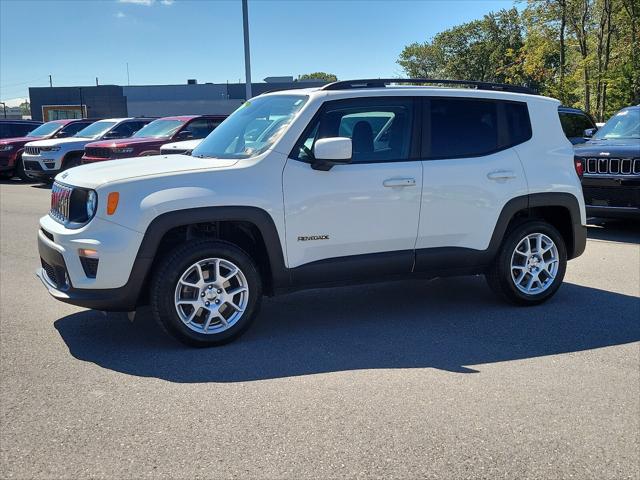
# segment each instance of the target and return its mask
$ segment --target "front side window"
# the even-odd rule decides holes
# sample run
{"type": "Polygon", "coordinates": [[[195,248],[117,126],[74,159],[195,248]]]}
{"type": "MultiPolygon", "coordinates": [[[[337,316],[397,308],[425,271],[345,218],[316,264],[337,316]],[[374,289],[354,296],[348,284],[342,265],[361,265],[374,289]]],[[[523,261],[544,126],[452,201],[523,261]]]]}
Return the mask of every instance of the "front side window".
{"type": "Polygon", "coordinates": [[[61,128],[61,124],[57,122],[48,122],[41,125],[34,130],[30,131],[27,136],[31,137],[35,137],[48,136],[52,134],[61,128]]]}
{"type": "Polygon", "coordinates": [[[308,97],[300,95],[270,95],[249,100],[216,128],[194,149],[193,156],[207,158],[221,158],[232,159],[247,158],[261,154],[270,148],[281,136],[285,132],[295,116],[307,101],[308,97]]]}
{"type": "Polygon", "coordinates": [[[206,137],[210,133],[212,129],[211,125],[209,120],[205,118],[194,120],[187,125],[185,129],[190,132],[189,138],[198,139],[206,137]]]}
{"type": "Polygon", "coordinates": [[[84,128],[91,124],[90,123],[76,122],[65,125],[56,135],[56,138],[63,138],[75,135],[77,133],[84,128]]]}
{"type": "Polygon", "coordinates": [[[627,109],[619,112],[610,119],[597,133],[594,138],[599,140],[622,139],[640,139],[640,109],[627,109]]]}
{"type": "Polygon", "coordinates": [[[497,102],[484,100],[453,98],[434,98],[429,101],[430,107],[430,119],[427,127],[429,131],[427,136],[430,140],[430,151],[428,156],[435,159],[440,158],[469,157],[485,155],[498,150],[498,121],[497,102]]]}
{"type": "Polygon", "coordinates": [[[581,113],[577,113],[559,112],[562,127],[565,134],[568,138],[580,137],[584,137],[584,131],[595,127],[589,118],[585,115],[581,113]]]}
{"type": "Polygon", "coordinates": [[[313,160],[313,147],[318,139],[335,137],[346,137],[352,139],[352,163],[397,161],[409,159],[411,139],[413,111],[413,99],[409,97],[394,98],[388,97],[371,97],[327,102],[322,108],[320,113],[307,129],[293,151],[294,158],[308,162],[313,160]]]}
{"type": "Polygon", "coordinates": [[[110,121],[98,121],[86,127],[74,135],[74,137],[96,139],[100,137],[109,130],[115,126],[118,122],[110,121]]]}

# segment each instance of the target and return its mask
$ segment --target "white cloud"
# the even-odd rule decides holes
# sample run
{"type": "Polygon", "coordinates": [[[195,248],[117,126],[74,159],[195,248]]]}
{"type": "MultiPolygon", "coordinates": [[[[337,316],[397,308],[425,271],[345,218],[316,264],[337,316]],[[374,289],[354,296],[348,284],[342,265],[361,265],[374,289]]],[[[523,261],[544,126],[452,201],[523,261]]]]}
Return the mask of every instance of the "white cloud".
{"type": "Polygon", "coordinates": [[[160,3],[164,5],[169,6],[173,4],[175,0],[161,0],[160,3]]]}
{"type": "Polygon", "coordinates": [[[118,3],[122,3],[135,4],[140,5],[149,6],[153,4],[155,0],[118,0],[118,3]]]}
{"type": "Polygon", "coordinates": [[[126,16],[123,12],[119,11],[115,14],[116,19],[117,18],[125,18],[126,16]]]}

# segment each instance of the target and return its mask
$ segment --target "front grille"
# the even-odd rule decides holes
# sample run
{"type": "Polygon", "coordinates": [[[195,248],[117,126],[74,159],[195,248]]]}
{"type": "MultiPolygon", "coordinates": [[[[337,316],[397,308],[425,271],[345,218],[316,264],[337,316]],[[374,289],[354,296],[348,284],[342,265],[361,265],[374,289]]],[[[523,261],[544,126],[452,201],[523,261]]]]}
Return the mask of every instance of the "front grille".
{"type": "Polygon", "coordinates": [[[583,159],[583,164],[585,168],[585,173],[589,175],[640,175],[640,158],[611,158],[602,157],[598,158],[587,158],[583,159]]]}
{"type": "Polygon", "coordinates": [[[111,149],[107,148],[97,147],[86,147],[85,150],[85,155],[89,157],[102,158],[110,158],[112,153],[111,149]]]}
{"type": "Polygon", "coordinates": [[[640,188],[633,186],[622,186],[624,185],[609,187],[593,186],[583,185],[583,193],[587,206],[620,207],[629,207],[640,208],[640,188]]]}
{"type": "Polygon", "coordinates": [[[57,289],[65,289],[69,286],[68,283],[66,271],[64,267],[49,265],[45,260],[41,258],[41,263],[42,267],[45,272],[48,279],[57,289]]]}
{"type": "Polygon", "coordinates": [[[40,153],[40,147],[30,146],[26,146],[24,151],[26,154],[33,155],[39,155],[40,153]]]}
{"type": "Polygon", "coordinates": [[[73,188],[54,182],[51,192],[51,203],[50,216],[62,223],[68,222],[69,218],[71,203],[71,196],[73,192],[73,188]]]}
{"type": "Polygon", "coordinates": [[[25,170],[36,171],[42,171],[42,168],[39,162],[35,161],[25,161],[27,160],[23,161],[23,162],[25,170]]]}

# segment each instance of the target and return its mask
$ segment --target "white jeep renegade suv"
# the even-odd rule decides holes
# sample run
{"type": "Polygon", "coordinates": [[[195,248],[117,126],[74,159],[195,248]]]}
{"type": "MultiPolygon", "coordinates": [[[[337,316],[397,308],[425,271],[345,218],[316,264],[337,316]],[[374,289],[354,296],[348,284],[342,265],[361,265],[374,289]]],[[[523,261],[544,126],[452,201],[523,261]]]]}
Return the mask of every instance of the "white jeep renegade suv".
{"type": "MultiPolygon", "coordinates": [[[[336,82],[320,88],[264,94],[245,103],[194,149],[192,156],[171,155],[119,160],[74,168],[58,175],[52,191],[51,212],[40,220],[39,245],[42,267],[38,274],[52,295],[62,301],[95,309],[131,312],[148,301],[159,324],[178,339],[191,345],[217,345],[238,337],[258,314],[261,297],[304,288],[384,280],[389,278],[484,274],[495,293],[516,304],[533,305],[549,299],[562,284],[567,260],[582,254],[586,245],[585,209],[571,145],[560,126],[557,100],[526,93],[519,87],[471,82],[430,81],[440,87],[400,86],[397,80],[336,82]],[[448,88],[442,85],[459,83],[476,88],[448,88]]],[[[424,84],[429,80],[401,81],[424,84]]]]}

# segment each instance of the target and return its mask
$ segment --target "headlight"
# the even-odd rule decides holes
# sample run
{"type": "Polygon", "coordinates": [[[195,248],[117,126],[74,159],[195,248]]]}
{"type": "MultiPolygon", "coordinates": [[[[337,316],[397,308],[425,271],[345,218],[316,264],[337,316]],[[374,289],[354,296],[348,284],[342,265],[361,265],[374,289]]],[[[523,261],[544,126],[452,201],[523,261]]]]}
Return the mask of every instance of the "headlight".
{"type": "Polygon", "coordinates": [[[45,147],[40,147],[40,150],[43,151],[59,151],[61,147],[59,146],[43,146],[45,147]]]}
{"type": "Polygon", "coordinates": [[[4,152],[12,150],[14,148],[13,145],[1,145],[0,147],[0,151],[4,152]]]}
{"type": "Polygon", "coordinates": [[[87,221],[91,220],[95,214],[97,209],[97,201],[98,201],[96,192],[93,190],[88,190],[86,197],[86,203],[85,205],[86,209],[87,221]]]}
{"type": "Polygon", "coordinates": [[[120,148],[114,148],[112,149],[113,153],[120,154],[132,153],[135,150],[131,147],[124,147],[120,148]]]}

